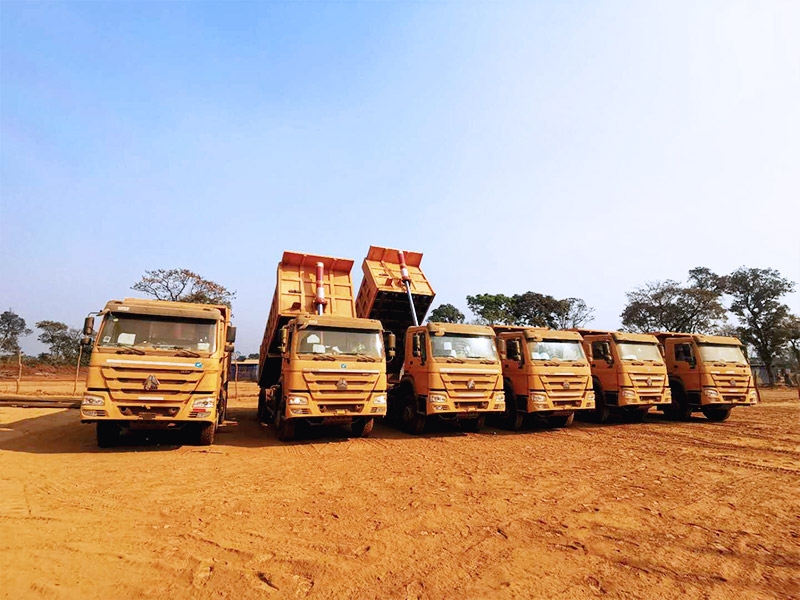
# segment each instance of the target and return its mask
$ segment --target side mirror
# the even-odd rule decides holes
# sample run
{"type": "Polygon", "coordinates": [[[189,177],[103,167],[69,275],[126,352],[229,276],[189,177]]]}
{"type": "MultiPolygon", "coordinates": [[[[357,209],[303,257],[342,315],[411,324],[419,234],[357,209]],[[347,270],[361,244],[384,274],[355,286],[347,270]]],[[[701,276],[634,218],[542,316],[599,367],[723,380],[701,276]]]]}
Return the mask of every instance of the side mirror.
{"type": "Polygon", "coordinates": [[[280,334],[281,338],[279,350],[282,355],[286,351],[288,344],[288,332],[285,327],[281,329],[280,334]]]}
{"type": "Polygon", "coordinates": [[[505,358],[507,353],[507,346],[505,338],[497,338],[497,342],[498,352],[501,358],[505,358]]]}
{"type": "Polygon", "coordinates": [[[608,365],[610,366],[614,364],[614,360],[611,354],[609,352],[604,358],[608,365]]]}
{"type": "Polygon", "coordinates": [[[94,332],[94,316],[88,316],[85,320],[83,330],[83,336],[92,336],[94,332]]]}
{"type": "Polygon", "coordinates": [[[80,344],[83,346],[90,346],[91,344],[91,337],[87,335],[85,335],[80,339],[80,344]]]}
{"type": "Polygon", "coordinates": [[[512,360],[519,361],[521,357],[521,354],[519,340],[511,340],[508,344],[508,358],[512,360]]]}
{"type": "Polygon", "coordinates": [[[387,337],[388,337],[387,351],[387,357],[392,360],[396,354],[396,337],[394,333],[389,333],[387,337]]]}
{"type": "Polygon", "coordinates": [[[236,327],[234,326],[229,325],[227,328],[226,335],[226,342],[231,343],[231,344],[235,342],[236,338],[236,327]]]}
{"type": "Polygon", "coordinates": [[[421,345],[419,336],[415,335],[412,340],[412,355],[415,357],[421,357],[421,345]]]}
{"type": "Polygon", "coordinates": [[[690,368],[695,368],[697,363],[696,358],[691,355],[687,357],[687,361],[690,366],[690,368]]]}
{"type": "Polygon", "coordinates": [[[226,343],[224,347],[224,351],[227,353],[230,353],[234,351],[234,345],[230,343],[226,343]]]}

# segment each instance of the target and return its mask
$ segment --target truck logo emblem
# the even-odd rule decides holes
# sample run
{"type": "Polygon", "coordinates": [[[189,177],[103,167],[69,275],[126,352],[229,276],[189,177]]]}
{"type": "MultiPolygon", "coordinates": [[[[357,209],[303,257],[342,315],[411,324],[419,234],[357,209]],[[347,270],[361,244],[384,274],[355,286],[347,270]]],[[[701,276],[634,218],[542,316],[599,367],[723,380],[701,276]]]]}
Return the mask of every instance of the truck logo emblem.
{"type": "Polygon", "coordinates": [[[149,375],[142,384],[145,391],[152,391],[157,390],[160,384],[157,378],[153,375],[149,375]]]}
{"type": "Polygon", "coordinates": [[[336,384],[337,391],[338,390],[347,390],[348,386],[348,385],[347,381],[343,378],[341,378],[336,384]]]}
{"type": "Polygon", "coordinates": [[[646,385],[649,387],[653,385],[653,381],[652,378],[648,377],[646,381],[646,385]]]}
{"type": "Polygon", "coordinates": [[[569,390],[570,388],[570,384],[568,381],[564,381],[562,384],[562,386],[565,390],[569,390]]]}
{"type": "Polygon", "coordinates": [[[473,379],[469,379],[467,383],[467,389],[471,390],[475,389],[475,387],[476,385],[474,380],[473,379]]]}
{"type": "Polygon", "coordinates": [[[732,379],[729,382],[729,383],[731,386],[735,386],[736,384],[736,380],[732,379]]]}

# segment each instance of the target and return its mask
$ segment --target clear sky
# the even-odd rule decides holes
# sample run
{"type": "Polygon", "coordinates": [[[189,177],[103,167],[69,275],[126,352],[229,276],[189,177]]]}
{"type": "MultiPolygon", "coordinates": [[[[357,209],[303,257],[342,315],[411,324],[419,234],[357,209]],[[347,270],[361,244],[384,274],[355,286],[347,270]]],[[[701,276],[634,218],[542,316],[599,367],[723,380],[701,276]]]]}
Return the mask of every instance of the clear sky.
{"type": "MultiPolygon", "coordinates": [[[[697,265],[725,274],[740,266],[771,267],[800,284],[800,3],[794,0],[614,2],[409,1],[263,2],[3,2],[0,10],[0,309],[12,308],[29,322],[52,318],[79,327],[86,313],[127,295],[146,269],[187,267],[236,291],[237,349],[256,353],[275,286],[275,268],[284,249],[353,258],[355,287],[361,280],[360,263],[371,243],[424,252],[423,268],[438,294],[434,306],[449,301],[466,312],[466,294],[536,292],[582,298],[596,309],[595,326],[616,329],[627,291],[652,280],[682,279],[697,265]]],[[[26,352],[42,351],[33,334],[22,341],[26,352]]],[[[800,292],[785,299],[795,313],[800,312],[800,292]]]]}

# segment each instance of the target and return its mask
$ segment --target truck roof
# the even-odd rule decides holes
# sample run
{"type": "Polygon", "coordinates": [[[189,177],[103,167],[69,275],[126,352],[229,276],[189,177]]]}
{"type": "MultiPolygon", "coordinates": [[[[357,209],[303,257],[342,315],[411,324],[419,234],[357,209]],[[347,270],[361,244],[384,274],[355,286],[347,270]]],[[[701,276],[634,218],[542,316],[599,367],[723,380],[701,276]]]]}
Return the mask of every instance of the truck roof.
{"type": "Polygon", "coordinates": [[[582,328],[576,328],[571,331],[578,331],[582,336],[593,335],[610,335],[617,342],[658,343],[658,340],[651,334],[646,334],[627,332],[603,330],[598,330],[582,328]]]}
{"type": "Polygon", "coordinates": [[[691,333],[669,332],[653,332],[652,334],[661,342],[668,338],[692,338],[697,344],[713,344],[720,345],[743,346],[742,342],[737,338],[728,336],[719,336],[691,333]]]}
{"type": "Polygon", "coordinates": [[[133,298],[126,298],[122,300],[111,300],[106,303],[104,311],[113,312],[124,312],[135,314],[161,316],[170,316],[188,318],[214,320],[222,320],[227,319],[230,313],[230,308],[224,305],[218,305],[133,298]]]}
{"type": "Polygon", "coordinates": [[[482,325],[477,325],[439,322],[428,322],[426,326],[430,333],[435,335],[437,332],[463,334],[483,335],[494,336],[494,332],[491,327],[482,325]]]}
{"type": "Polygon", "coordinates": [[[549,339],[580,340],[581,336],[580,333],[574,330],[556,330],[544,327],[524,326],[494,325],[491,327],[497,335],[522,331],[525,335],[526,339],[537,340],[549,339]]]}

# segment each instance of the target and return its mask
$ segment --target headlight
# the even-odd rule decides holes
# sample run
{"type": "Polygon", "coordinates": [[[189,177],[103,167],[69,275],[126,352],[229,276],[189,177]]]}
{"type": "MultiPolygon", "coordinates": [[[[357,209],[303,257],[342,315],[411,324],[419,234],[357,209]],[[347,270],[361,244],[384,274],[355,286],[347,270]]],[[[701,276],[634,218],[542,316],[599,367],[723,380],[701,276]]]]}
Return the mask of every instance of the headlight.
{"type": "Polygon", "coordinates": [[[504,392],[499,392],[495,394],[494,398],[494,402],[499,404],[504,403],[505,403],[505,396],[504,392]]]}
{"type": "Polygon", "coordinates": [[[757,399],[757,394],[755,390],[751,390],[749,394],[749,396],[752,401],[756,401],[757,399]]]}
{"type": "Polygon", "coordinates": [[[192,407],[196,409],[199,408],[212,408],[215,406],[215,402],[214,398],[208,397],[210,398],[203,398],[197,399],[193,401],[192,407]]]}
{"type": "Polygon", "coordinates": [[[587,402],[591,402],[591,403],[595,402],[595,392],[591,391],[590,390],[587,394],[587,399],[586,397],[587,402]]]}
{"type": "Polygon", "coordinates": [[[622,392],[622,397],[626,399],[632,399],[636,398],[636,394],[634,390],[628,389],[624,389],[622,392]]]}
{"type": "Polygon", "coordinates": [[[447,397],[443,395],[439,394],[431,394],[428,398],[429,402],[434,403],[447,403],[447,397]]]}
{"type": "Polygon", "coordinates": [[[288,399],[288,404],[291,405],[304,405],[308,404],[308,399],[304,397],[298,396],[290,396],[288,399]]]}
{"type": "Polygon", "coordinates": [[[704,395],[708,396],[710,398],[715,398],[719,397],[719,393],[716,389],[710,388],[705,388],[703,391],[704,395]]]}
{"type": "Polygon", "coordinates": [[[386,395],[376,395],[378,396],[374,396],[372,402],[377,405],[385,405],[386,403],[386,395]]]}
{"type": "Polygon", "coordinates": [[[82,401],[82,406],[100,406],[104,405],[105,401],[102,397],[94,396],[85,396],[82,401]]]}
{"type": "Polygon", "coordinates": [[[547,398],[546,394],[534,393],[536,394],[531,394],[531,401],[535,403],[545,403],[547,402],[547,398]]]}

